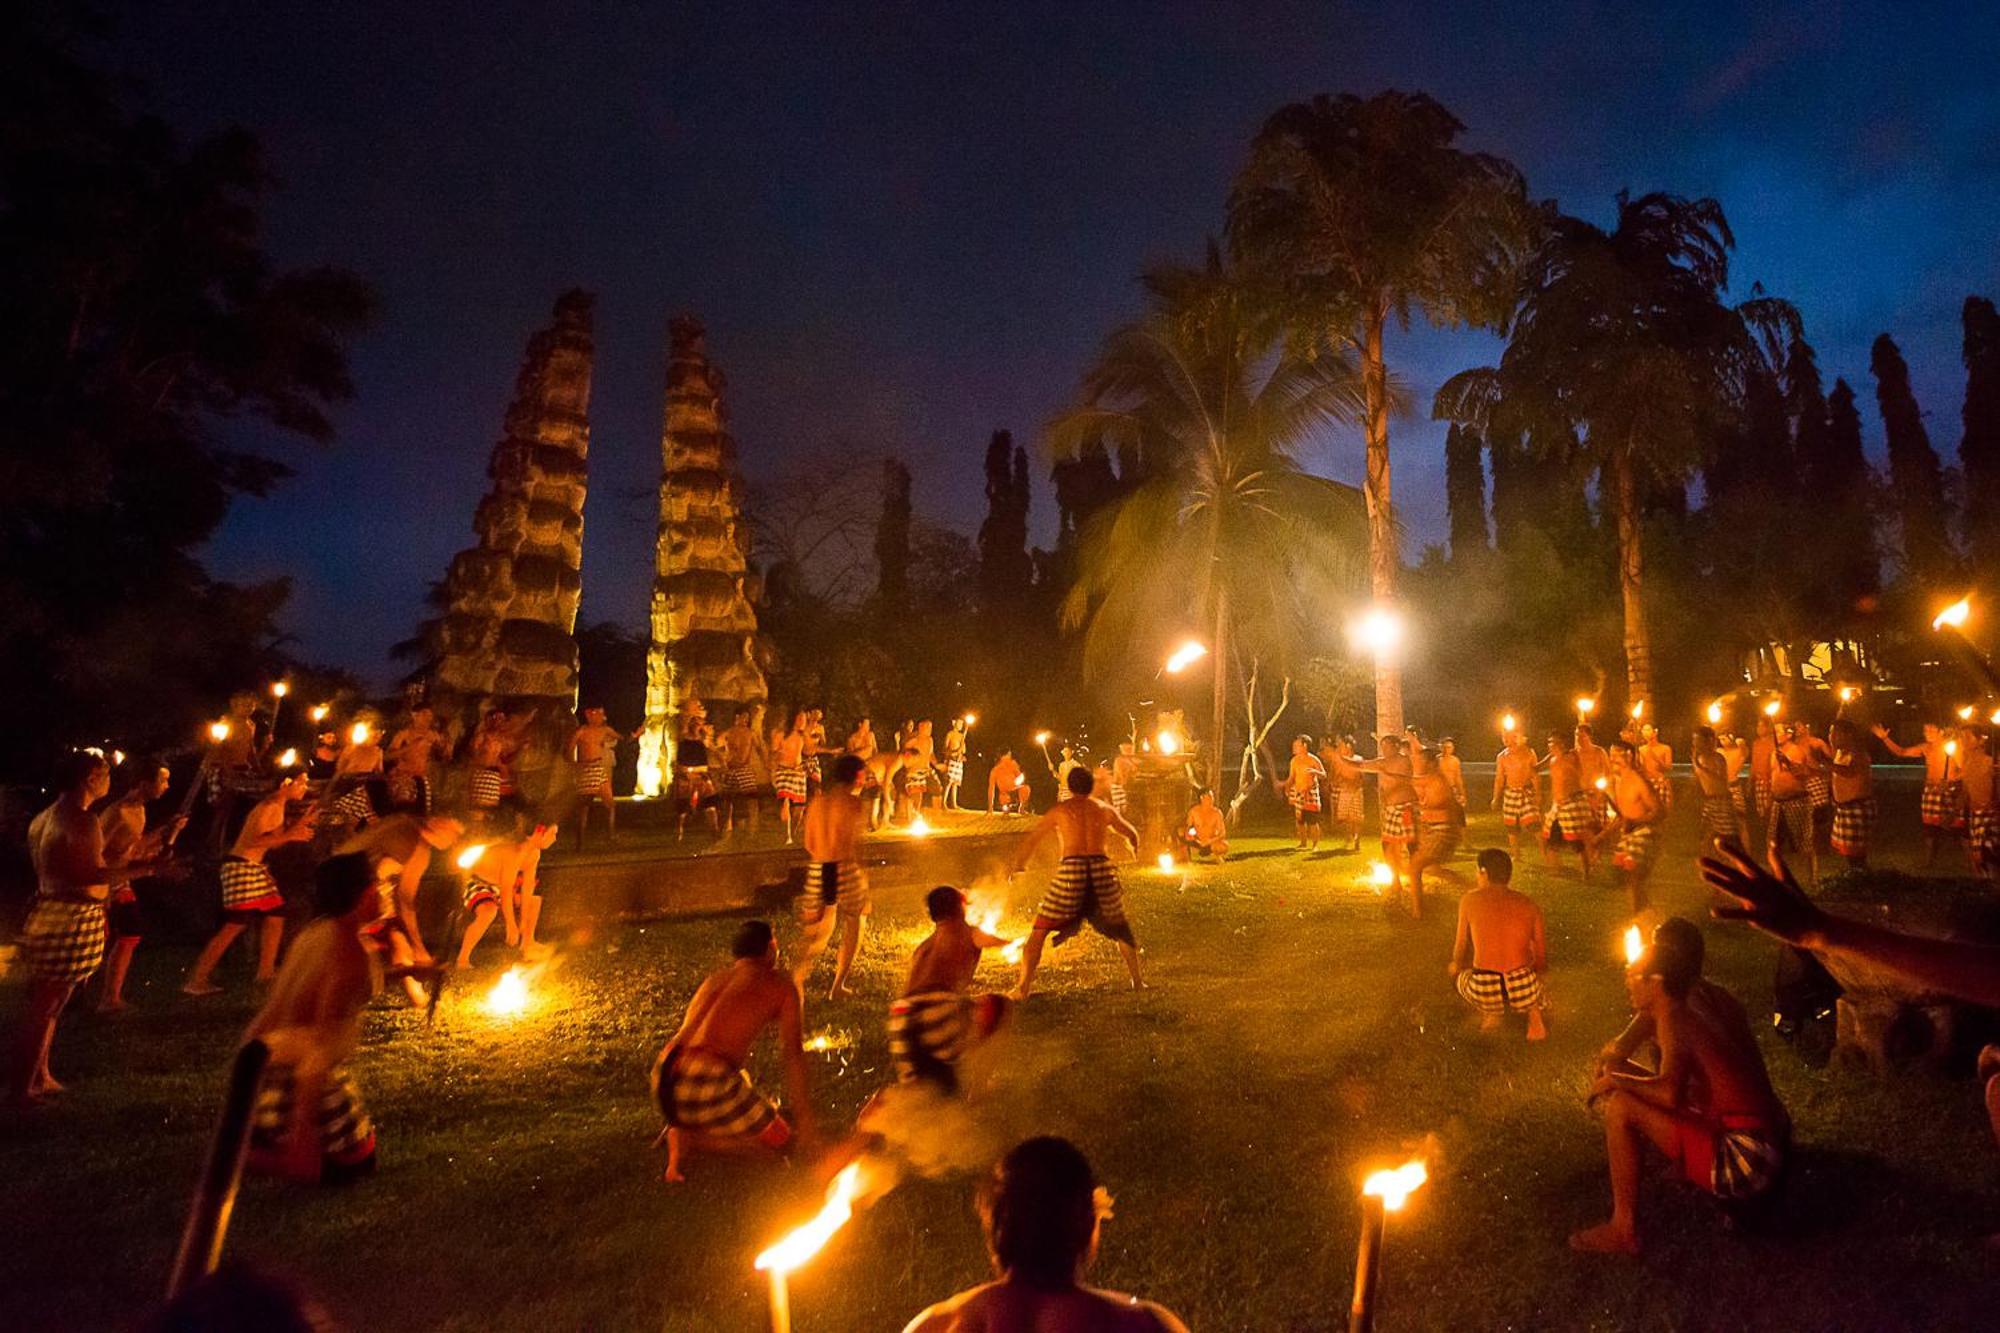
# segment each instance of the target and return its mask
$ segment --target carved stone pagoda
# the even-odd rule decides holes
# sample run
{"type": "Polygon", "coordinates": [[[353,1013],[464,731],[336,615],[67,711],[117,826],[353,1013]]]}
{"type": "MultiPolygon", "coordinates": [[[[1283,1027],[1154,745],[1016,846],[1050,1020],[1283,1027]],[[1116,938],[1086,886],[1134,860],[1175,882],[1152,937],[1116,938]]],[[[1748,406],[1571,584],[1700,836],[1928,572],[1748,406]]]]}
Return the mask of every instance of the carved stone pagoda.
{"type": "Polygon", "coordinates": [[[640,741],[639,790],[656,795],[666,783],[682,717],[690,700],[702,701],[717,732],[729,726],[735,709],[749,707],[759,728],[769,691],[757,657],[756,578],[749,570],[750,531],[743,515],[743,486],[735,466],[735,450],[721,396],[725,377],[708,361],[701,321],[682,315],[671,322],[662,444],[662,472],[644,728],[640,741]]]}

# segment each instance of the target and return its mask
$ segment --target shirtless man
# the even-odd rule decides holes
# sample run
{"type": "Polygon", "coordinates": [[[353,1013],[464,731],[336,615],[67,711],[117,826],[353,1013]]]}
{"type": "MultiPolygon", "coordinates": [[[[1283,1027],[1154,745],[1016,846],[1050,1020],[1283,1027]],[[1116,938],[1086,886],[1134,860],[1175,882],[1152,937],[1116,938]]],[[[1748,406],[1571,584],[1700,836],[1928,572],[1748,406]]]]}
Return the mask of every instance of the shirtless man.
{"type": "Polygon", "coordinates": [[[1656,726],[1650,722],[1644,722],[1637,727],[1640,740],[1636,753],[1640,769],[1648,782],[1652,783],[1659,798],[1663,814],[1672,810],[1674,796],[1672,778],[1673,750],[1660,739],[1656,726]]]}
{"type": "Polygon", "coordinates": [[[827,736],[823,709],[815,707],[806,711],[805,742],[803,752],[808,784],[808,796],[815,794],[825,780],[827,764],[832,760],[828,751],[827,736]]]}
{"type": "Polygon", "coordinates": [[[1550,732],[1547,738],[1548,753],[1544,761],[1548,769],[1552,803],[1544,826],[1543,843],[1545,860],[1552,865],[1556,863],[1558,845],[1573,847],[1580,852],[1584,883],[1590,882],[1593,857],[1593,843],[1598,831],[1598,823],[1591,799],[1593,789],[1584,780],[1580,756],[1570,748],[1560,732],[1550,732]]]}
{"type": "Polygon", "coordinates": [[[751,725],[751,709],[739,709],[735,712],[732,725],[718,737],[715,747],[722,765],[719,798],[724,808],[722,832],[726,835],[733,833],[739,810],[748,805],[748,831],[754,836],[758,828],[759,810],[754,766],[761,744],[751,725]]]}
{"type": "MultiPolygon", "coordinates": [[[[417,915],[418,891],[435,853],[449,850],[465,833],[462,821],[446,816],[419,817],[400,813],[375,822],[340,845],[337,854],[363,854],[374,868],[377,883],[388,890],[381,915],[363,931],[363,938],[397,969],[424,968],[431,963],[417,915]]],[[[404,976],[405,990],[412,1006],[423,1006],[427,997],[415,978],[404,976]]]]}
{"type": "Polygon", "coordinates": [[[1506,734],[1504,748],[1496,757],[1496,768],[1491,802],[1493,808],[1500,811],[1507,832],[1511,854],[1517,859],[1520,855],[1520,841],[1523,830],[1534,830],[1540,823],[1540,804],[1539,759],[1527,743],[1524,732],[1516,730],[1506,734]]]}
{"type": "Polygon", "coordinates": [[[500,804],[510,788],[511,721],[507,709],[496,704],[484,714],[468,744],[470,767],[468,802],[476,818],[483,818],[500,804]]]}
{"type": "Polygon", "coordinates": [[[936,751],[933,722],[927,719],[915,723],[901,747],[905,778],[904,792],[910,818],[920,815],[928,804],[933,785],[936,751]]]}
{"type": "Polygon", "coordinates": [[[1197,794],[1196,801],[1183,819],[1184,831],[1181,841],[1185,854],[1191,859],[1202,856],[1212,856],[1219,863],[1225,860],[1228,852],[1227,827],[1224,812],[1217,806],[1213,789],[1203,788],[1197,794]]]}
{"type": "Polygon", "coordinates": [[[430,766],[435,761],[441,761],[448,755],[448,743],[445,736],[435,725],[433,709],[420,705],[411,710],[408,723],[392,735],[386,748],[390,797],[400,809],[427,815],[431,808],[430,766]]]}
{"type": "Polygon", "coordinates": [[[966,719],[962,715],[954,718],[942,741],[942,756],[944,771],[943,807],[954,812],[963,809],[959,798],[963,780],[967,747],[966,719]]]}
{"type": "Polygon", "coordinates": [[[613,782],[616,749],[622,734],[606,722],[606,711],[601,705],[585,707],[582,723],[571,733],[566,755],[575,767],[578,802],[576,838],[578,851],[583,847],[592,802],[604,810],[607,842],[615,842],[616,803],[613,782]]]}
{"type": "Polygon", "coordinates": [[[938,886],[926,896],[926,910],[933,924],[933,933],[916,947],[903,994],[891,1005],[888,1024],[890,1058],[899,1083],[927,1082],[948,1095],[960,1091],[958,1063],[975,1045],[991,1036],[1005,1017],[1008,1001],[1000,995],[971,996],[970,990],[983,950],[1009,943],[966,922],[966,897],[953,886],[938,886]]]}
{"type": "Polygon", "coordinates": [[[1570,1247],[1583,1252],[1635,1255],[1641,1250],[1635,1211],[1645,1144],[1657,1148],[1685,1179],[1726,1203],[1743,1203],[1763,1196],[1779,1181],[1791,1141],[1791,1120],[1773,1090],[1750,1026],[1688,1002],[1700,978],[1700,954],[1677,943],[1679,935],[1662,932],[1625,976],[1633,1007],[1648,1016],[1662,1056],[1657,1074],[1608,1068],[1595,1077],[1590,1098],[1603,1103],[1612,1192],[1612,1216],[1603,1224],[1571,1235],[1570,1247]]]}
{"type": "Polygon", "coordinates": [[[1634,746],[1621,738],[1607,747],[1611,770],[1607,793],[1615,816],[1597,837],[1599,846],[1607,839],[1614,839],[1612,863],[1618,870],[1626,888],[1631,912],[1636,917],[1645,911],[1649,901],[1645,886],[1660,851],[1658,822],[1662,813],[1658,792],[1639,770],[1634,746]]]}
{"type": "Polygon", "coordinates": [[[693,813],[705,813],[712,833],[719,833],[718,815],[715,806],[716,788],[710,777],[710,729],[706,708],[699,699],[690,699],[683,709],[675,731],[673,790],[676,813],[677,841],[684,838],[688,816],[693,813]]]}
{"type": "Polygon", "coordinates": [[[1832,747],[1826,739],[1814,735],[1810,721],[1801,719],[1794,724],[1794,734],[1803,741],[1808,751],[1809,762],[1806,780],[1815,836],[1824,828],[1830,827],[1834,802],[1832,787],[1832,747]]]}
{"type": "Polygon", "coordinates": [[[1975,874],[1992,879],[2000,869],[2000,814],[1996,814],[1994,761],[1989,730],[1982,724],[1969,724],[1957,729],[1961,775],[1967,809],[1967,845],[1971,867],[1975,874]]]}
{"type": "Polygon", "coordinates": [[[1378,813],[1381,849],[1392,874],[1392,899],[1401,895],[1407,858],[1417,843],[1419,834],[1419,805],[1412,777],[1411,761],[1403,752],[1401,737],[1386,735],[1378,739],[1378,757],[1359,763],[1364,773],[1374,773],[1378,779],[1378,813]]]}
{"type": "Polygon", "coordinates": [[[1326,775],[1324,768],[1312,751],[1312,737],[1300,734],[1293,739],[1287,776],[1279,785],[1293,811],[1298,849],[1316,851],[1320,835],[1321,789],[1326,775]]]}
{"type": "Polygon", "coordinates": [[[1733,808],[1736,812],[1744,846],[1750,846],[1749,818],[1752,807],[1748,785],[1749,743],[1733,732],[1719,734],[1719,751],[1724,761],[1725,775],[1733,808]]]}
{"type": "Polygon", "coordinates": [[[350,727],[346,745],[336,763],[332,791],[335,801],[327,813],[332,822],[361,826],[387,811],[388,795],[385,777],[386,758],[378,730],[371,719],[363,718],[350,727]]]}
{"type": "Polygon", "coordinates": [[[372,1122],[345,1065],[359,1045],[361,1013],[381,987],[381,969],[360,936],[382,909],[375,871],[366,855],[344,853],[321,863],[315,874],[312,921],[299,934],[245,1038],[262,1040],[271,1050],[252,1120],[248,1164],[254,1169],[310,1183],[345,1183],[369,1174],[376,1164],[376,1138],[372,1122]]]}
{"type": "Polygon", "coordinates": [[[1463,809],[1469,809],[1469,794],[1466,788],[1462,761],[1457,752],[1455,738],[1444,737],[1439,740],[1437,762],[1439,771],[1451,788],[1456,802],[1463,809]]]}
{"type": "Polygon", "coordinates": [[[1699,799],[1702,824],[1702,841],[1697,856],[1704,855],[1716,842],[1733,840],[1747,846],[1748,827],[1731,798],[1727,767],[1713,728],[1701,724],[1693,729],[1691,766],[1699,799]]]}
{"type": "Polygon", "coordinates": [[[1772,814],[1772,786],[1776,764],[1777,732],[1776,723],[1770,715],[1759,712],[1750,749],[1750,767],[1753,803],[1757,819],[1763,824],[1768,838],[1772,814]]]}
{"type": "Polygon", "coordinates": [[[1132,741],[1127,740],[1119,742],[1117,755],[1111,763],[1110,798],[1113,809],[1129,818],[1129,791],[1138,773],[1138,758],[1132,741]]]}
{"type": "Polygon", "coordinates": [[[793,842],[793,818],[795,810],[802,814],[808,797],[808,787],[805,750],[807,743],[807,715],[803,709],[793,713],[789,726],[777,735],[771,749],[772,775],[787,846],[793,842]]]}
{"type": "Polygon", "coordinates": [[[903,1333],[993,1333],[1032,1329],[1044,1333],[1187,1333],[1183,1323],[1165,1308],[1140,1298],[1084,1285],[1083,1277],[1095,1260],[1108,1202],[1083,1154],[1065,1140],[1051,1137],[1026,1140],[1005,1154],[980,1197],[980,1213],[995,1280],[964,1291],[919,1313],[903,1333]]]}
{"type": "Polygon", "coordinates": [[[1939,843],[1944,839],[1955,838],[1963,831],[1965,822],[1963,785],[1954,746],[1948,751],[1949,739],[1941,727],[1928,722],[1923,725],[1921,745],[1907,747],[1898,744],[1883,725],[1873,726],[1872,732],[1892,754],[1905,758],[1922,758],[1925,765],[1925,778],[1921,799],[1921,815],[1925,848],[1923,866],[1927,871],[1934,864],[1939,843]]]}
{"type": "MultiPolygon", "coordinates": [[[[164,859],[172,836],[185,821],[178,817],[149,835],[146,828],[148,803],[159,800],[167,791],[171,774],[163,763],[136,764],[134,779],[125,792],[96,815],[102,836],[102,860],[107,867],[122,868],[134,862],[152,862],[164,859]]],[[[102,994],[96,1011],[113,1014],[124,1010],[123,989],[130,965],[144,931],[144,916],[137,896],[128,880],[113,885],[107,903],[110,945],[102,994]]]]}
{"type": "Polygon", "coordinates": [[[732,944],[733,962],[707,977],[690,1003],[682,1024],[655,1062],[651,1076],[652,1094],[665,1122],[663,1134],[669,1155],[663,1179],[670,1183],[684,1181],[683,1163],[690,1150],[727,1155],[774,1155],[784,1152],[793,1140],[793,1129],[770,1101],[754,1090],[743,1067],[749,1050],[766,1028],[776,1024],[790,1102],[802,1147],[814,1141],[807,1064],[802,1045],[802,1004],[798,987],[780,967],[774,933],[765,921],[748,921],[738,928],[732,944]]]}
{"type": "Polygon", "coordinates": [[[264,748],[256,715],[260,702],[258,694],[239,692],[231,696],[223,737],[210,743],[203,760],[200,780],[207,786],[210,823],[205,835],[211,852],[221,854],[235,812],[245,800],[255,800],[262,791],[263,776],[257,762],[264,748]]]}
{"type": "Polygon", "coordinates": [[[6,1087],[16,1104],[31,1104],[64,1091],[50,1072],[49,1058],[57,1022],[72,995],[101,964],[106,950],[105,901],[113,886],[153,872],[157,867],[139,859],[114,868],[104,862],[101,826],[88,810],[109,791],[110,769],[101,755],[81,750],[64,756],[54,775],[58,798],[30,823],[27,842],[37,884],[35,901],[20,934],[20,947],[29,983],[6,1073],[6,1087]]]}
{"type": "Polygon", "coordinates": [[[1350,852],[1359,852],[1365,815],[1364,768],[1356,757],[1353,737],[1344,735],[1322,752],[1322,760],[1329,776],[1332,799],[1332,821],[1334,833],[1346,841],[1350,852]]]}
{"type": "Polygon", "coordinates": [[[1859,726],[1844,718],[1836,720],[1830,728],[1831,753],[1830,770],[1834,808],[1831,833],[1831,850],[1846,859],[1851,868],[1866,869],[1871,835],[1879,811],[1872,787],[1872,759],[1859,726]]]}
{"type": "Polygon", "coordinates": [[[285,902],[264,860],[268,852],[288,842],[306,841],[313,836],[312,806],[308,805],[288,817],[288,804],[304,797],[307,781],[304,773],[296,771],[284,777],[275,791],[251,809],[231,850],[218,869],[224,920],[196,958],[181,991],[192,996],[215,995],[222,989],[211,982],[212,973],[234,941],[255,921],[259,928],[256,983],[272,982],[277,974],[277,957],[285,926],[285,902]]]}
{"type": "Polygon", "coordinates": [[[1136,851],[1140,839],[1136,829],[1107,805],[1092,798],[1093,780],[1088,769],[1076,764],[1066,778],[1067,798],[1059,801],[1024,838],[1013,861],[1012,874],[1021,874],[1037,849],[1053,836],[1058,842],[1060,858],[1054,880],[1039,904],[1022,958],[1020,980],[1011,998],[1020,1001],[1028,999],[1046,940],[1053,932],[1059,945],[1087,922],[1119,946],[1134,990],[1143,988],[1139,949],[1124,912],[1118,872],[1106,853],[1107,831],[1123,839],[1136,851]]]}
{"type": "Polygon", "coordinates": [[[996,811],[1019,814],[1026,812],[1027,786],[1024,772],[1010,749],[1003,749],[990,769],[987,787],[987,812],[992,813],[996,811]]]}
{"type": "Polygon", "coordinates": [[[1595,827],[1600,828],[1609,820],[1609,803],[1608,792],[1610,772],[1608,752],[1595,743],[1590,724],[1580,723],[1573,729],[1574,747],[1578,763],[1579,778],[1589,799],[1595,827]],[[1598,779],[1605,779],[1601,787],[1598,779]]]}
{"type": "Polygon", "coordinates": [[[1809,791],[1806,784],[1813,762],[1809,741],[1792,728],[1780,726],[1776,730],[1772,784],[1772,812],[1767,833],[1767,859],[1775,868],[1781,855],[1787,853],[1806,858],[1810,865],[1812,883],[1818,883],[1817,843],[1814,833],[1809,791]]]}
{"type": "Polygon", "coordinates": [[[1456,881],[1457,877],[1444,869],[1460,843],[1466,815],[1437,763],[1435,754],[1424,746],[1414,727],[1407,733],[1413,785],[1419,801],[1420,833],[1417,847],[1409,863],[1410,912],[1414,919],[1421,919],[1425,871],[1434,870],[1456,881]]]}
{"type": "Polygon", "coordinates": [[[498,839],[483,845],[482,853],[468,868],[460,906],[470,914],[462,936],[456,965],[459,970],[469,970],[473,953],[497,913],[503,918],[506,945],[519,947],[524,958],[533,960],[549,951],[534,937],[542,903],[538,892],[540,855],[555,842],[557,825],[537,823],[524,837],[498,839]]]}
{"type": "Polygon", "coordinates": [[[1462,999],[1481,1014],[1480,1031],[1497,1031],[1506,1012],[1519,1012],[1527,1015],[1527,1040],[1538,1041],[1546,1039],[1543,978],[1547,970],[1544,916],[1536,902],[1511,887],[1512,858],[1495,847],[1478,853],[1476,886],[1460,898],[1455,944],[1448,970],[1462,999]]]}
{"type": "Polygon", "coordinates": [[[859,793],[863,770],[859,757],[847,753],[836,761],[829,782],[806,808],[801,836],[808,859],[803,889],[797,901],[796,916],[806,932],[793,978],[801,994],[838,921],[841,937],[829,999],[851,996],[847,983],[861,940],[864,919],[873,912],[867,877],[855,855],[869,812],[859,793]]]}

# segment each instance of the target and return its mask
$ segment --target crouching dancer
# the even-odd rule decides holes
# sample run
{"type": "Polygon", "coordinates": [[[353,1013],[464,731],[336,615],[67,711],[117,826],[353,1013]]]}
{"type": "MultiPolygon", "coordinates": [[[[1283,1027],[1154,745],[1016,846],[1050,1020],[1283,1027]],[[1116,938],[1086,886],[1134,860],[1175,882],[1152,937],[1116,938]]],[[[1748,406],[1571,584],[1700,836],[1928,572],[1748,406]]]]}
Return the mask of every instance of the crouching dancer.
{"type": "Polygon", "coordinates": [[[1756,1041],[1739,1010],[1689,1002],[1700,981],[1701,953],[1688,942],[1686,929],[1667,930],[1663,922],[1647,951],[1625,973],[1628,992],[1636,1009],[1651,1022],[1651,1032],[1660,1049],[1660,1069],[1652,1074],[1616,1067],[1602,1070],[1592,1083],[1591,1099],[1603,1101],[1613,1201],[1609,1221],[1570,1236],[1570,1247],[1579,1251],[1635,1255],[1641,1249],[1635,1213],[1644,1145],[1652,1144],[1688,1181],[1727,1203],[1740,1205],[1766,1196],[1780,1181],[1792,1138],[1789,1117],[1772,1088],[1756,1041]]]}
{"type": "Polygon", "coordinates": [[[1481,1031],[1497,1030],[1506,1011],[1526,1013],[1528,1041],[1545,1040],[1543,975],[1546,970],[1546,947],[1543,915],[1537,903],[1511,887],[1512,858],[1499,848],[1487,848],[1477,855],[1477,885],[1460,899],[1456,939],[1449,971],[1462,998],[1481,1014],[1481,1031]]]}
{"type": "Polygon", "coordinates": [[[361,933],[381,915],[384,905],[374,862],[366,854],[350,853],[332,857],[316,868],[312,921],[296,938],[279,971],[267,1001],[245,1034],[263,1041],[272,1051],[253,1112],[249,1162],[254,1169],[314,1183],[346,1183],[372,1172],[377,1157],[374,1127],[345,1065],[359,1043],[361,1013],[381,987],[381,969],[361,933]]]}
{"type": "Polygon", "coordinates": [[[1011,998],[1024,1001],[1029,996],[1047,937],[1053,932],[1058,945],[1079,931],[1086,921],[1119,946],[1134,990],[1143,988],[1139,950],[1123,909],[1118,871],[1105,853],[1107,830],[1118,833],[1135,851],[1140,838],[1136,829],[1110,807],[1091,798],[1094,781],[1088,768],[1073,766],[1064,778],[1069,797],[1056,803],[1022,842],[1012,872],[1019,875],[1037,848],[1051,835],[1059,840],[1060,858],[1053,883],[1039,904],[1023,954],[1019,982],[1011,998]]]}
{"type": "Polygon", "coordinates": [[[663,1179],[671,1183],[686,1180],[681,1168],[689,1150],[736,1156],[781,1153],[793,1142],[793,1129],[771,1101],[755,1090],[742,1066],[749,1050],[767,1026],[776,1023],[788,1094],[802,1145],[813,1141],[806,1061],[801,1041],[802,1007],[797,985],[780,969],[774,934],[765,921],[749,921],[740,926],[732,943],[733,962],[708,976],[690,1003],[682,1024],[654,1064],[651,1077],[653,1097],[667,1125],[662,1133],[670,1154],[663,1179]]]}
{"type": "Polygon", "coordinates": [[[994,1033],[1007,1014],[1007,999],[991,993],[974,998],[969,991],[983,950],[1007,943],[966,922],[966,897],[955,887],[941,885],[928,893],[925,904],[935,929],[915,950],[904,994],[891,1005],[887,1029],[892,1063],[899,1083],[929,1082],[947,1095],[959,1091],[958,1064],[968,1051],[994,1033]]]}
{"type": "Polygon", "coordinates": [[[1092,1288],[1081,1280],[1096,1259],[1102,1223],[1111,1217],[1111,1196],[1099,1187],[1087,1159],[1071,1142],[1053,1136],[1024,1140],[1004,1156],[979,1194],[979,1212],[996,1279],[963,1292],[918,1314],[904,1333],[970,1333],[974,1330],[1036,1329],[1056,1333],[1187,1333],[1182,1322],[1166,1308],[1125,1294],[1092,1288]]]}

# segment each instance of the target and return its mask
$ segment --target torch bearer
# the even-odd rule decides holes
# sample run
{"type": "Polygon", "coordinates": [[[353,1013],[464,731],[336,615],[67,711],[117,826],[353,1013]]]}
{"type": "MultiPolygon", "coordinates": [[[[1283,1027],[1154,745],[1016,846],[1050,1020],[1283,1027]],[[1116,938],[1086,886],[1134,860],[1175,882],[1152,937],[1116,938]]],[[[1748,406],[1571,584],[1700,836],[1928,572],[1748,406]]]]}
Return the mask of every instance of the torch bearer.
{"type": "Polygon", "coordinates": [[[1591,716],[1594,712],[1596,705],[1596,699],[1590,696],[1579,696],[1574,702],[1579,725],[1588,725],[1591,716]]]}
{"type": "Polygon", "coordinates": [[[1412,1193],[1427,1180],[1427,1172],[1424,1160],[1416,1159],[1396,1169],[1375,1172],[1364,1182],[1361,1225],[1353,1300],[1350,1313],[1349,1333],[1372,1333],[1387,1213],[1401,1210],[1412,1193]]]}
{"type": "Polygon", "coordinates": [[[270,690],[274,700],[271,722],[271,739],[275,740],[278,734],[283,702],[289,692],[289,682],[282,680],[271,683],[270,690]]]}

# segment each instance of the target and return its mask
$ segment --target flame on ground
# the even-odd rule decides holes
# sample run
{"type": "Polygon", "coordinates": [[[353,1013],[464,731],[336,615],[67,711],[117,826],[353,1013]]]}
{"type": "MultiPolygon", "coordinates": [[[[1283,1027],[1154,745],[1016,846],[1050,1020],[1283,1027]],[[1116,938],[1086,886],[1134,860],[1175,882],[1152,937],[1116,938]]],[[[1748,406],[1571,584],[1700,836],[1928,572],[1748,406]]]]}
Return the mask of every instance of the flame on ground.
{"type": "Polygon", "coordinates": [[[1635,965],[1643,955],[1645,950],[1644,938],[1637,923],[1628,925],[1623,934],[1623,948],[1627,966],[1635,965]]]}
{"type": "Polygon", "coordinates": [[[1386,1211],[1399,1211],[1411,1195],[1427,1181],[1427,1168],[1423,1159],[1415,1159],[1397,1168],[1375,1172],[1365,1179],[1363,1190],[1364,1195],[1381,1197],[1386,1211]]]}
{"type": "Polygon", "coordinates": [[[515,1018],[526,1011],[531,998],[527,975],[517,966],[508,969],[496,982],[483,1001],[483,1006],[489,1015],[500,1018],[515,1018]]]}
{"type": "Polygon", "coordinates": [[[1174,856],[1169,852],[1163,852],[1158,855],[1156,862],[1159,870],[1163,873],[1171,873],[1175,868],[1174,856]]]}
{"type": "Polygon", "coordinates": [[[1385,861],[1377,860],[1372,862],[1363,881],[1379,896],[1396,882],[1393,868],[1385,861]]]}
{"type": "Polygon", "coordinates": [[[910,836],[917,837],[927,836],[932,832],[932,828],[928,821],[919,813],[909,823],[906,827],[906,831],[910,836]]]}
{"type": "Polygon", "coordinates": [[[756,1270],[790,1273],[814,1257],[824,1246],[852,1217],[855,1201],[861,1190],[861,1161],[856,1161],[844,1168],[830,1184],[824,1204],[819,1214],[758,1255],[755,1260],[756,1270]]]}
{"type": "MultiPolygon", "coordinates": [[[[1001,937],[1004,905],[981,893],[976,892],[968,897],[968,919],[973,920],[979,930],[990,936],[1001,937]]],[[[1002,959],[1010,965],[1020,963],[1025,942],[1020,937],[1007,941],[1000,951],[1002,959]]]]}

